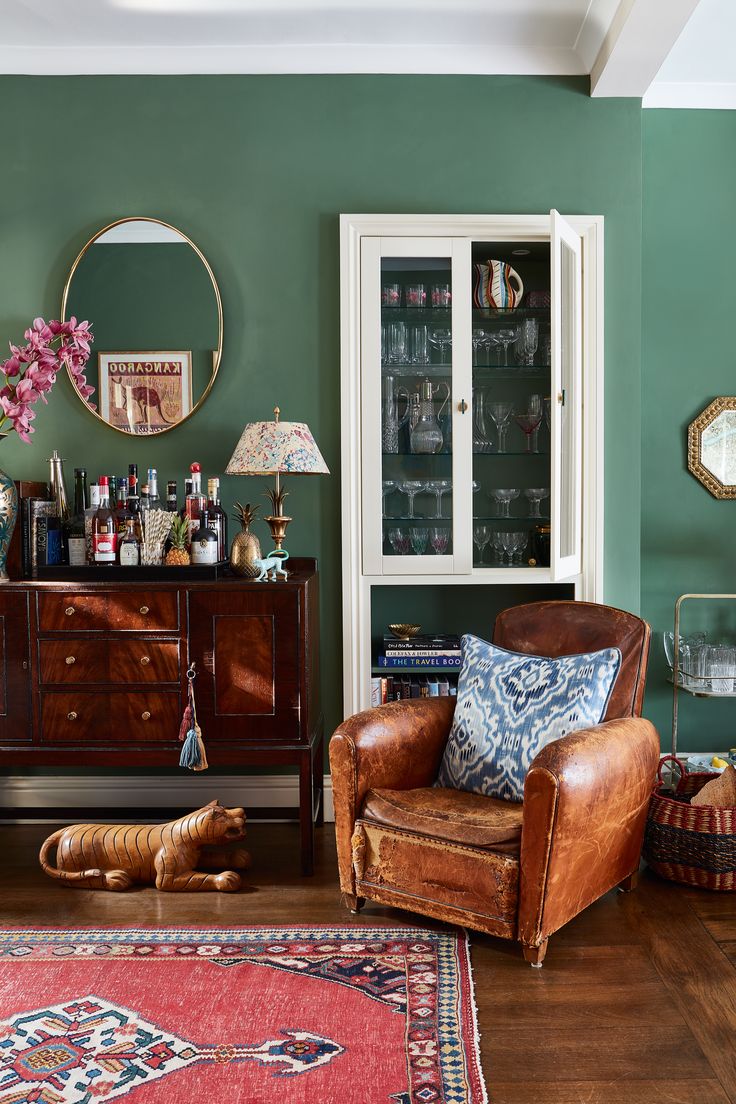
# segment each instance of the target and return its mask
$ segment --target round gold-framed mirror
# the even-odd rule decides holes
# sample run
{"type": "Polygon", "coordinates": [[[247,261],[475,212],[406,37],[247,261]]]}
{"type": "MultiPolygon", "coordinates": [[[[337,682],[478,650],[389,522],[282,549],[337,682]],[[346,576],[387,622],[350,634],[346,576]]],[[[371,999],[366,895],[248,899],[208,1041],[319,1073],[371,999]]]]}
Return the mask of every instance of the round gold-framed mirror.
{"type": "Polygon", "coordinates": [[[688,427],[688,469],[716,499],[736,499],[736,397],[718,397],[707,406],[688,427]]]}
{"type": "Polygon", "coordinates": [[[210,393],[219,370],[223,343],[223,315],[220,291],[211,266],[198,246],[176,226],[148,216],[129,216],[106,225],[87,241],[72,265],[63,290],[61,317],[91,321],[95,340],[86,371],[87,381],[96,389],[88,401],[74,388],[89,412],[112,429],[130,436],[152,436],[167,432],[192,417],[210,393]]]}

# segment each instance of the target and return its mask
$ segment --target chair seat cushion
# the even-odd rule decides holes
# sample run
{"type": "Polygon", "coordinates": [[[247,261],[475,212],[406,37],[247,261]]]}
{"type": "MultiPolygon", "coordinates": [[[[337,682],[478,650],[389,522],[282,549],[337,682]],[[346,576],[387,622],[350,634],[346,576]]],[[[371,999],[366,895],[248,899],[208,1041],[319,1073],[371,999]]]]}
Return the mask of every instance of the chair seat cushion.
{"type": "Polygon", "coordinates": [[[518,855],[520,846],[523,809],[521,805],[462,791],[437,787],[408,790],[375,789],[368,791],[361,814],[361,819],[385,826],[414,832],[441,840],[518,855]]]}
{"type": "Polygon", "coordinates": [[[510,652],[471,635],[462,636],[462,662],[452,727],[437,777],[437,785],[511,801],[522,801],[526,775],[536,754],[547,744],[577,730],[597,725],[603,718],[621,662],[621,652],[615,647],[585,654],[550,658],[510,652]]]}

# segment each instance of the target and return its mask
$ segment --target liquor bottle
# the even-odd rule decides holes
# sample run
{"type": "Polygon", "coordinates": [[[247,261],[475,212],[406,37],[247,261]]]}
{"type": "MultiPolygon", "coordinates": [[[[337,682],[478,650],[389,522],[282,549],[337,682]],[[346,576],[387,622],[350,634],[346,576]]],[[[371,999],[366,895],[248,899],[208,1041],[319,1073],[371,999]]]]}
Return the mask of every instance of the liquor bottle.
{"type": "Polygon", "coordinates": [[[184,482],[184,501],[179,513],[180,517],[183,518],[186,516],[186,502],[192,492],[192,482],[191,478],[186,478],[184,482]]]}
{"type": "Polygon", "coordinates": [[[100,494],[100,504],[94,516],[92,526],[93,555],[95,564],[115,564],[117,551],[117,537],[116,520],[114,512],[110,507],[109,494],[109,479],[106,475],[99,478],[100,494]]]}
{"type": "Polygon", "coordinates": [[[118,535],[122,536],[126,531],[128,519],[134,519],[133,515],[128,506],[128,482],[126,477],[118,477],[116,485],[116,503],[115,510],[118,535]]]}
{"type": "Polygon", "coordinates": [[[196,565],[209,565],[216,564],[218,560],[218,534],[210,524],[208,511],[204,509],[200,516],[200,523],[192,535],[191,542],[191,564],[196,565]]]}
{"type": "Polygon", "coordinates": [[[153,468],[148,468],[148,483],[149,509],[154,510],[158,510],[162,509],[162,504],[158,493],[157,474],[157,469],[153,468]]]}
{"type": "Polygon", "coordinates": [[[192,488],[191,493],[187,495],[185,502],[185,515],[189,521],[190,543],[194,534],[200,523],[201,517],[207,505],[207,501],[201,489],[201,465],[197,462],[193,462],[190,467],[192,478],[192,488]]]}
{"type": "Polygon", "coordinates": [[[219,478],[210,478],[208,482],[208,497],[207,512],[210,527],[214,529],[218,538],[218,561],[222,561],[228,558],[227,516],[220,505],[219,478]]]}
{"type": "Polygon", "coordinates": [[[121,566],[138,566],[140,562],[140,543],[136,531],[136,519],[129,515],[126,520],[123,535],[119,538],[118,557],[121,566]]]}
{"type": "Polygon", "coordinates": [[[132,514],[137,517],[140,504],[140,499],[137,464],[130,464],[128,471],[128,504],[132,514]]]}
{"type": "Polygon", "coordinates": [[[99,484],[90,484],[89,489],[89,505],[85,511],[84,518],[86,550],[86,562],[90,564],[94,563],[93,544],[92,537],[93,519],[99,507],[100,497],[99,484]]]}
{"type": "Polygon", "coordinates": [[[87,561],[87,547],[85,529],[85,515],[88,504],[87,481],[87,472],[85,468],[74,468],[74,505],[73,512],[69,520],[64,526],[64,540],[68,553],[68,562],[70,566],[84,566],[87,561]]]}
{"type": "Polygon", "coordinates": [[[167,483],[166,510],[169,512],[178,513],[177,480],[169,480],[167,483]]]}
{"type": "Polygon", "coordinates": [[[144,483],[140,488],[140,497],[139,508],[141,519],[146,515],[150,507],[149,494],[149,487],[147,483],[144,483]]]}

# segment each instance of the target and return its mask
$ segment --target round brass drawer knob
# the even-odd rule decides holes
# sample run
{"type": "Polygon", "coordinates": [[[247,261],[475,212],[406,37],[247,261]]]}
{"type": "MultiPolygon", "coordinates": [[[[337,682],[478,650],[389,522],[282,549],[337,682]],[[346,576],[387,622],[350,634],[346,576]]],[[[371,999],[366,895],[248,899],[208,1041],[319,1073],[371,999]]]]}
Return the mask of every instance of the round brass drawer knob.
{"type": "Polygon", "coordinates": [[[72,616],[75,612],[75,608],[72,606],[68,606],[65,610],[65,615],[68,616],[72,616]]]}
{"type": "Polygon", "coordinates": [[[146,655],[145,655],[140,658],[140,663],[145,666],[150,664],[150,657],[146,655]]]}
{"type": "Polygon", "coordinates": [[[72,666],[71,665],[75,664],[76,660],[76,658],[74,655],[70,655],[66,657],[65,661],[66,665],[72,666]]]}
{"type": "Polygon", "coordinates": [[[144,721],[148,721],[151,717],[151,712],[146,710],[141,715],[141,719],[144,721]]]}
{"type": "Polygon", "coordinates": [[[140,613],[143,615],[147,615],[149,612],[149,607],[145,605],[144,605],[140,607],[140,613]]]}
{"type": "Polygon", "coordinates": [[[76,711],[70,711],[67,715],[67,720],[71,721],[75,721],[78,717],[78,715],[76,711]]]}

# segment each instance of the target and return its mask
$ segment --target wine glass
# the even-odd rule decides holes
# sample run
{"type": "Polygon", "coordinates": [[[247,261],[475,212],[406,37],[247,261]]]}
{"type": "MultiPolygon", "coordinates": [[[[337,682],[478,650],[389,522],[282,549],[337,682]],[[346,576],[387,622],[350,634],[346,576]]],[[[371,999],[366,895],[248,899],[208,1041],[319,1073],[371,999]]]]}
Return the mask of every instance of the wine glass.
{"type": "Polygon", "coordinates": [[[546,424],[548,432],[551,432],[551,397],[547,397],[543,399],[543,406],[544,420],[546,424]]]}
{"type": "Polygon", "coordinates": [[[503,548],[501,540],[501,534],[498,532],[494,532],[491,538],[491,547],[494,553],[494,560],[498,563],[503,563],[503,548]]]}
{"type": "Polygon", "coordinates": [[[429,481],[427,485],[427,490],[432,491],[436,497],[436,511],[434,516],[438,519],[442,517],[442,496],[452,489],[452,480],[447,479],[429,481]]]}
{"type": "Polygon", "coordinates": [[[511,557],[511,563],[515,562],[522,563],[522,557],[528,542],[528,534],[524,531],[517,531],[512,534],[513,538],[511,545],[512,550],[511,557]]]}
{"type": "Polygon", "coordinates": [[[452,343],[452,331],[448,328],[435,328],[430,331],[429,340],[432,345],[439,350],[441,363],[445,364],[445,349],[451,347],[452,343]]]}
{"type": "Polygon", "coordinates": [[[399,527],[389,529],[389,541],[393,550],[395,555],[406,555],[409,553],[410,541],[408,533],[406,529],[399,527]]]}
{"type": "Polygon", "coordinates": [[[443,555],[447,549],[449,541],[449,527],[429,527],[429,538],[431,546],[436,555],[443,555]]]}
{"type": "Polygon", "coordinates": [[[475,544],[478,549],[478,564],[482,566],[484,550],[491,538],[491,530],[488,525],[480,524],[475,524],[473,531],[473,539],[475,544]]]}
{"type": "Polygon", "coordinates": [[[406,480],[399,483],[399,490],[403,493],[407,495],[408,503],[408,517],[411,521],[415,518],[414,509],[414,499],[418,493],[425,489],[424,482],[415,480],[406,480]]]}
{"type": "Polygon", "coordinates": [[[535,415],[529,414],[524,414],[516,415],[516,423],[526,436],[526,453],[531,455],[532,451],[531,445],[532,435],[537,431],[541,421],[541,413],[535,415]]]}
{"type": "Polygon", "coordinates": [[[548,488],[526,488],[523,493],[529,501],[530,505],[529,517],[534,518],[541,518],[540,506],[541,502],[549,497],[550,492],[548,488]]]}
{"type": "Polygon", "coordinates": [[[536,319],[532,318],[528,318],[521,324],[520,336],[517,342],[517,362],[522,365],[531,366],[534,362],[534,356],[537,350],[538,344],[538,323],[536,319]]]}
{"type": "MultiPolygon", "coordinates": [[[[540,414],[540,425],[542,416],[542,396],[537,394],[533,394],[529,396],[527,409],[527,413],[535,416],[540,414]]],[[[539,451],[538,445],[539,427],[532,432],[531,449],[535,454],[539,451]]]]}
{"type": "Polygon", "coordinates": [[[510,517],[510,502],[518,498],[520,494],[520,490],[515,488],[495,488],[488,491],[489,496],[493,498],[498,507],[498,515],[501,517],[510,517]]]}
{"type": "Polygon", "coordinates": [[[428,532],[426,527],[415,527],[410,528],[410,541],[412,550],[415,555],[421,555],[426,551],[428,536],[428,532]]]}
{"type": "Polygon", "coordinates": [[[473,393],[473,451],[476,453],[483,453],[489,450],[490,446],[485,419],[484,410],[484,400],[485,396],[482,388],[476,388],[473,393]]]}
{"type": "Polygon", "coordinates": [[[498,539],[501,551],[501,562],[504,563],[504,553],[509,556],[509,564],[511,563],[514,532],[508,531],[499,531],[498,535],[498,539]]]}
{"type": "Polygon", "coordinates": [[[503,367],[509,367],[508,362],[508,349],[509,345],[513,344],[517,341],[519,334],[519,328],[506,328],[498,331],[497,337],[499,341],[503,346],[504,357],[503,362],[503,367]]]}
{"type": "Polygon", "coordinates": [[[506,450],[506,438],[508,427],[513,411],[513,403],[509,401],[495,401],[488,404],[488,411],[496,427],[498,434],[498,452],[503,454],[506,450]]]}
{"type": "Polygon", "coordinates": [[[382,516],[384,519],[389,517],[386,511],[386,500],[389,494],[396,490],[398,486],[398,482],[394,480],[382,480],[382,516]]]}

